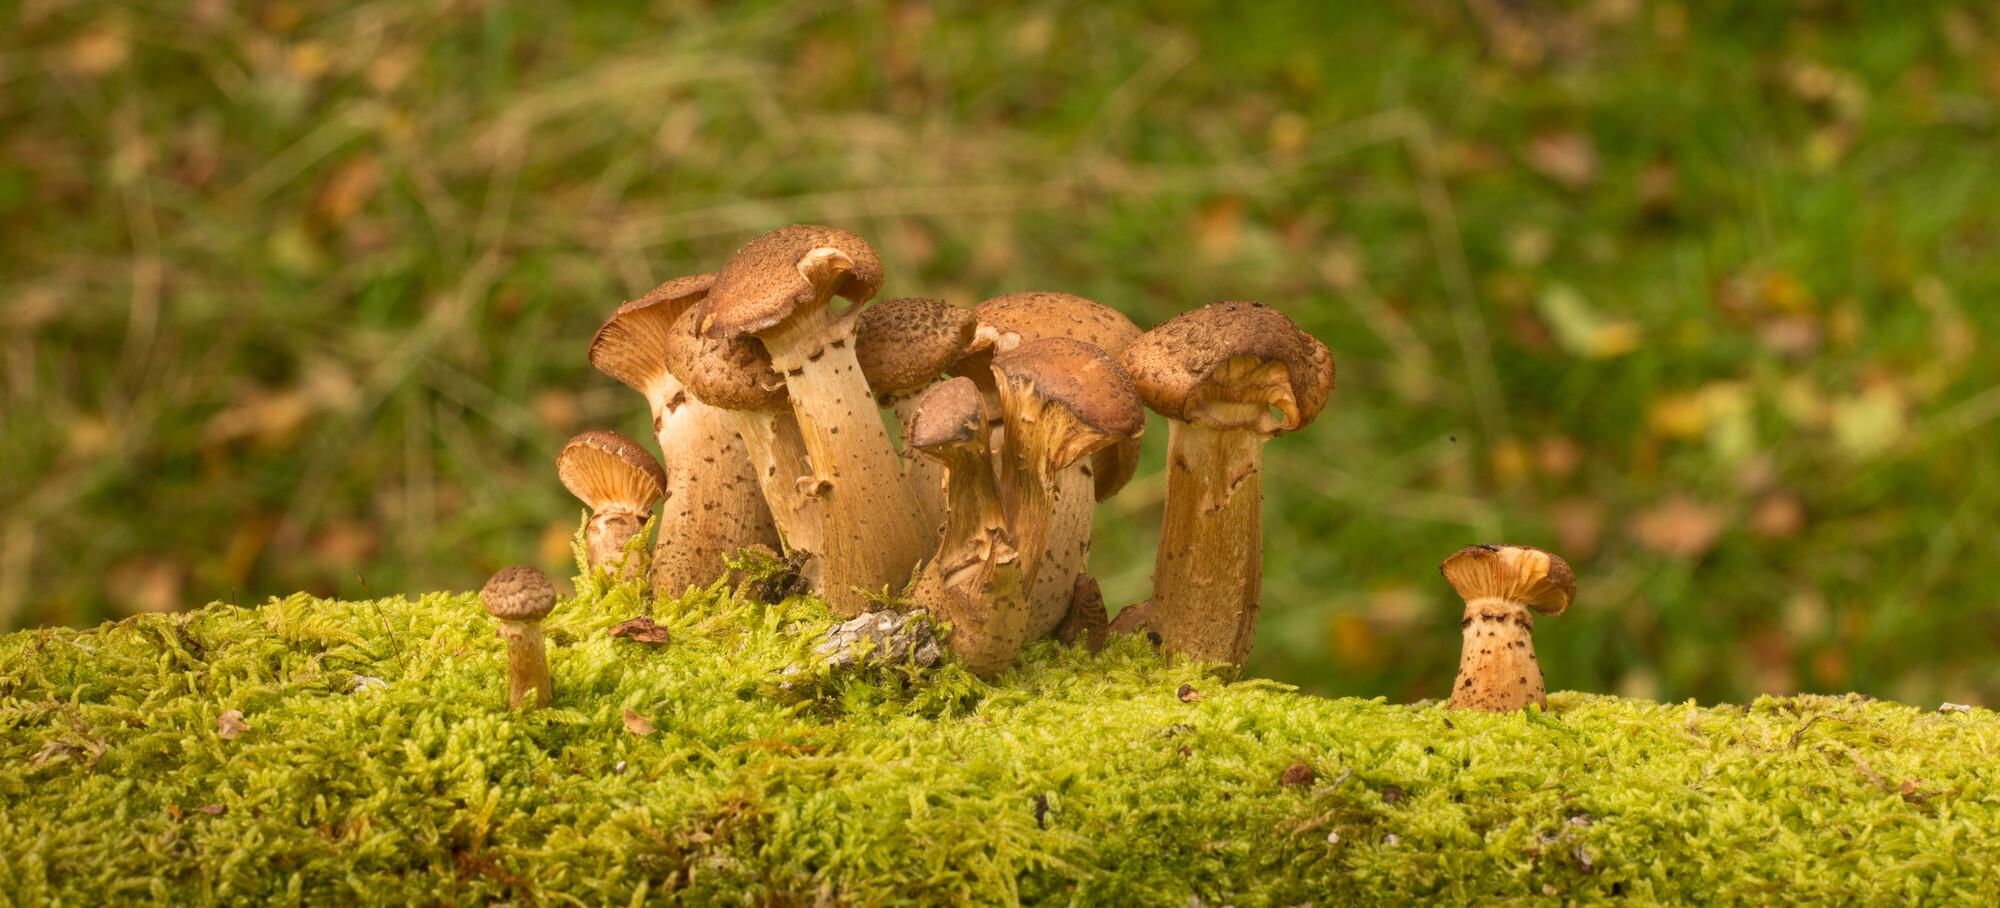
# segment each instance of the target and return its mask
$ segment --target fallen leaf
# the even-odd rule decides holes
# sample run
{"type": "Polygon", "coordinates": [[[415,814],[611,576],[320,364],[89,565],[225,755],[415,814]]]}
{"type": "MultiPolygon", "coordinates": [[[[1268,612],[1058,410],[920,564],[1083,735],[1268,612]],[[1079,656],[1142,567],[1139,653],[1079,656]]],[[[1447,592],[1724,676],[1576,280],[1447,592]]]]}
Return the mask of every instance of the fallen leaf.
{"type": "Polygon", "coordinates": [[[651,735],[655,730],[654,725],[644,716],[626,707],[623,711],[623,723],[626,729],[630,734],[642,737],[651,735]]]}
{"type": "Polygon", "coordinates": [[[626,620],[611,628],[608,633],[615,638],[626,638],[641,644],[662,645],[669,643],[671,638],[668,629],[655,623],[652,619],[642,616],[626,620]]]}
{"type": "Polygon", "coordinates": [[[1656,552],[1686,558],[1698,557],[1711,549],[1722,534],[1725,524],[1723,516],[1715,509],[1685,497],[1676,497],[1655,508],[1637,515],[1633,520],[1632,529],[1643,546],[1656,552]]]}
{"type": "Polygon", "coordinates": [[[1182,702],[1200,702],[1203,698],[1202,694],[1190,684],[1183,684],[1178,688],[1177,695],[1178,699],[1182,702]]]}
{"type": "Polygon", "coordinates": [[[231,740],[252,728],[244,719],[244,714],[238,710],[231,709],[221,713],[217,720],[217,731],[219,736],[225,740],[231,740]]]}

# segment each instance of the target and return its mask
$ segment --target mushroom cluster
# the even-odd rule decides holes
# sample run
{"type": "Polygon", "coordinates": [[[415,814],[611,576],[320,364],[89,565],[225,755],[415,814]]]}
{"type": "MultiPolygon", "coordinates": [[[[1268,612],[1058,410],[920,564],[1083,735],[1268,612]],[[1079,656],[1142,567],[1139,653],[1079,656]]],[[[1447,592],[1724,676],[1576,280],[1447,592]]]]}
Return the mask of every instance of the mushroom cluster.
{"type": "Polygon", "coordinates": [[[1246,302],[1218,302],[1146,331],[1109,306],[1064,292],[1014,292],[968,308],[921,296],[869,304],[885,282],[881,259],[863,238],[836,228],[796,224],[756,237],[713,273],[677,278],[614,310],[589,345],[592,365],[646,396],[660,457],[614,432],[589,431],[568,443],[558,463],[563,482],[591,508],[585,547],[590,564],[671,597],[724,576],[729,553],[759,544],[779,546],[838,617],[849,618],[882,607],[926,609],[949,624],[949,646],[982,676],[1005,668],[1025,642],[1050,635],[1096,648],[1110,628],[1147,633],[1175,657],[1240,665],[1247,655],[1259,607],[1261,448],[1265,440],[1310,424],[1331,392],[1334,366],[1326,348],[1273,308],[1246,302]],[[1110,622],[1088,566],[1093,512],[1133,476],[1148,406],[1171,420],[1166,513],[1151,599],[1110,622]],[[660,502],[649,571],[620,561],[660,502]]]}

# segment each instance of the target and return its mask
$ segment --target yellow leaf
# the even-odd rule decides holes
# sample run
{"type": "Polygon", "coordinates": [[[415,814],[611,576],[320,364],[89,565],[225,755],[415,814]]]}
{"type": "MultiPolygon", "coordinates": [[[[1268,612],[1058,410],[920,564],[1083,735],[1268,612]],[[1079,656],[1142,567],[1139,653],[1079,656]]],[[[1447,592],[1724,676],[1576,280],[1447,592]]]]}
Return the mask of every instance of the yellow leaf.
{"type": "Polygon", "coordinates": [[[632,735],[644,737],[654,733],[655,727],[646,717],[626,707],[623,711],[623,724],[627,731],[632,735]]]}

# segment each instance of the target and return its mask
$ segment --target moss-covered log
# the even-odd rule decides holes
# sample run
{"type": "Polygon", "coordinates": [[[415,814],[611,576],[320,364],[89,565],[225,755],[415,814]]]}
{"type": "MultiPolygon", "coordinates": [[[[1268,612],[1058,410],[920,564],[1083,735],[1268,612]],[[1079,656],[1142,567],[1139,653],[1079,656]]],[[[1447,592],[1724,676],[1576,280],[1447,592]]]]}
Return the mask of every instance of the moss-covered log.
{"type": "Polygon", "coordinates": [[[0,638],[0,891],[21,902],[472,903],[891,903],[1274,904],[1633,898],[1711,903],[2000,903],[2000,722],[1991,711],[1939,712],[1857,698],[1785,698],[1716,708],[1556,693],[1547,711],[1466,715],[1435,705],[1316,699],[1264,681],[1225,683],[1191,668],[1168,668],[1129,637],[1096,657],[1039,643],[990,685],[957,669],[824,672],[809,649],[831,618],[813,601],[759,604],[718,589],[662,607],[654,616],[673,638],[665,645],[609,636],[612,625],[647,611],[631,589],[585,585],[547,623],[556,707],[523,715],[507,711],[503,643],[471,594],[350,603],[295,597],[248,609],[217,605],[190,614],[142,616],[86,632],[47,629],[0,638]]]}

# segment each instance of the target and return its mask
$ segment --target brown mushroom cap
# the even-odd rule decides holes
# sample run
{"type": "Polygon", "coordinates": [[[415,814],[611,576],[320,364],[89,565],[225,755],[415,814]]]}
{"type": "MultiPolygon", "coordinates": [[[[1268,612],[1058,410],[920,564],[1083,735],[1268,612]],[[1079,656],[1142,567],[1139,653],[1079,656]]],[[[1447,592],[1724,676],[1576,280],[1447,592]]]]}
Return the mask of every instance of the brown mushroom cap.
{"type": "Polygon", "coordinates": [[[553,609],[556,599],[556,590],[547,577],[534,568],[522,565],[516,565],[502,569],[491,577],[480,592],[480,598],[488,613],[500,620],[537,621],[546,617],[553,609]]]}
{"type": "Polygon", "coordinates": [[[559,478],[565,487],[594,510],[607,505],[621,505],[636,510],[646,510],[662,496],[667,483],[666,474],[656,458],[639,444],[620,434],[608,431],[588,431],[572,437],[557,458],[559,478]]]}
{"type": "Polygon", "coordinates": [[[1067,337],[1097,346],[1116,360],[1141,334],[1140,329],[1128,318],[1114,309],[1088,298],[1061,292],[1029,291],[1004,295],[981,302],[973,311],[979,327],[973,347],[1004,353],[1024,342],[1044,337],[1067,337]]]}
{"type": "Polygon", "coordinates": [[[873,392],[879,396],[895,395],[925,387],[958,362],[972,342],[977,322],[971,310],[931,298],[899,298],[873,303],[857,317],[854,342],[856,358],[873,392]]]}
{"type": "Polygon", "coordinates": [[[767,351],[754,337],[714,338],[699,333],[700,307],[689,307],[667,333],[665,354],[666,366],[695,398],[712,406],[727,410],[768,412],[784,410],[790,405],[783,378],[773,369],[767,351]]]}
{"type": "Polygon", "coordinates": [[[761,333],[784,322],[800,308],[813,305],[820,297],[821,285],[832,282],[831,293],[861,304],[873,296],[884,277],[879,257],[867,242],[846,230],[814,225],[792,225],[761,235],[739,250],[717,275],[704,307],[703,332],[722,337],[761,333]]]}
{"type": "Polygon", "coordinates": [[[658,379],[664,368],[661,357],[668,331],[682,312],[705,298],[715,279],[714,274],[699,274],[670,279],[640,298],[623,304],[612,313],[594,335],[589,348],[589,360],[594,368],[643,393],[648,384],[658,379]]]}
{"type": "Polygon", "coordinates": [[[1473,545],[1460,550],[1442,564],[1440,570],[1461,597],[1468,601],[1495,598],[1516,602],[1545,615],[1560,615],[1572,602],[1577,588],[1573,571],[1564,559],[1546,551],[1531,547],[1507,545],[1473,545]]]}
{"type": "Polygon", "coordinates": [[[1081,429],[1052,451],[1050,467],[1059,469],[1111,443],[1138,436],[1144,428],[1144,410],[1129,378],[1113,359],[1093,345],[1066,337],[1046,337],[1027,342],[994,358],[992,368],[996,380],[1002,387],[1004,400],[1009,388],[1018,393],[1031,390],[1044,400],[1068,412],[1081,429]]]}
{"type": "Polygon", "coordinates": [[[934,386],[921,397],[906,429],[909,446],[924,452],[962,444],[984,444],[986,440],[987,422],[982,395],[974,382],[965,377],[957,377],[934,386]]]}
{"type": "Polygon", "coordinates": [[[1222,420],[1217,427],[1250,428],[1269,434],[1296,430],[1310,423],[1323,407],[1334,385],[1334,364],[1326,347],[1277,310],[1254,302],[1225,301],[1183,314],[1145,333],[1126,350],[1121,360],[1141,397],[1155,411],[1182,422],[1204,423],[1207,416],[1222,420]],[[1210,413],[1212,404],[1257,404],[1253,423],[1239,426],[1237,417],[1210,413]],[[1281,415],[1274,418],[1264,407],[1275,408],[1281,415]]]}

